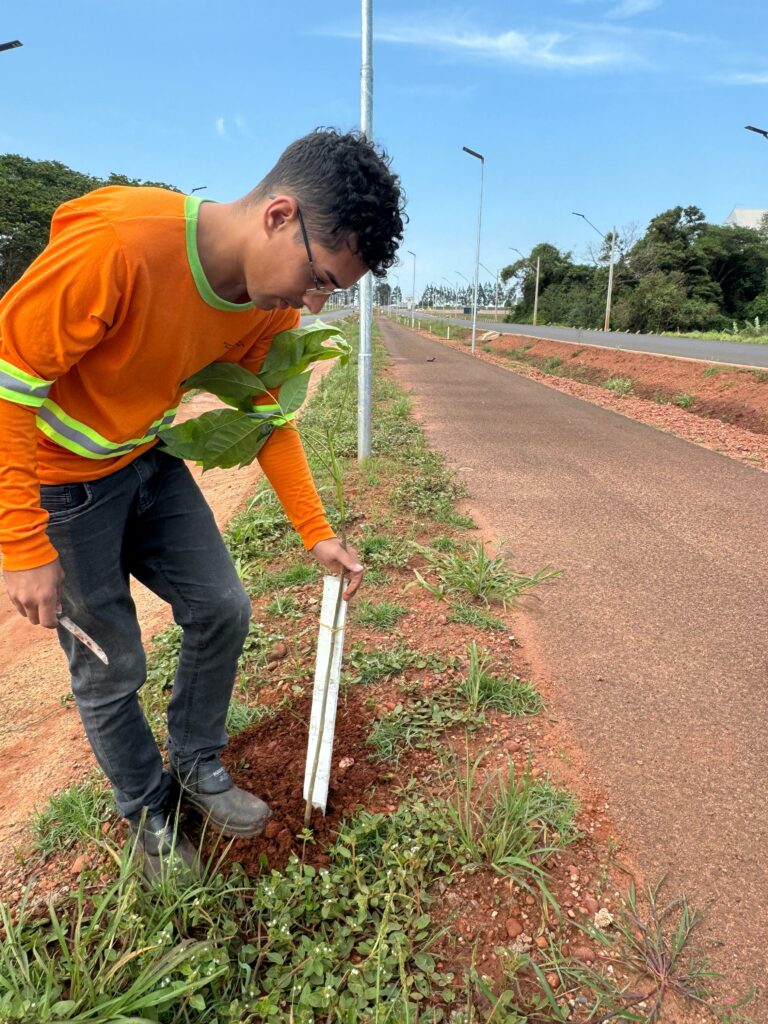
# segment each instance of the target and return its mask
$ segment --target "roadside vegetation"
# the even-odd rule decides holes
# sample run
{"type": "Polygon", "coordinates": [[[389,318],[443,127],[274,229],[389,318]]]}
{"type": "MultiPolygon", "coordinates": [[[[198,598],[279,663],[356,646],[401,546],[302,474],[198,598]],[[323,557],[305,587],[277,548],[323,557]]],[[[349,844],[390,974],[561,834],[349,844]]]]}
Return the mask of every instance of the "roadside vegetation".
{"type": "MultiPolygon", "coordinates": [[[[607,820],[597,805],[582,807],[556,776],[557,756],[547,757],[547,716],[513,633],[512,609],[536,598],[542,587],[566,585],[551,566],[515,568],[514,554],[481,545],[458,505],[463,491],[443,461],[430,449],[377,349],[373,457],[356,465],[356,416],[351,408],[335,438],[356,545],[369,568],[363,597],[350,609],[328,815],[303,828],[301,787],[320,582],[270,492],[263,487],[227,530],[227,541],[253,601],[254,621],[243,653],[230,719],[229,766],[239,781],[268,797],[276,815],[261,838],[226,842],[191,828],[204,853],[205,871],[200,880],[171,875],[152,893],[143,888],[103,783],[95,779],[57,795],[35,821],[34,848],[18,855],[23,897],[0,904],[0,1024],[236,1024],[261,1021],[277,1024],[540,1024],[659,1020],[668,992],[723,1022],[741,1019],[741,1006],[718,1001],[698,918],[685,901],[663,902],[658,888],[635,890],[624,878],[607,820]]],[[[179,642],[175,626],[155,637],[142,701],[161,742],[179,642]]],[[[320,433],[338,414],[340,367],[323,378],[301,422],[320,433]]],[[[310,459],[332,519],[338,514],[334,484],[310,451],[310,459]]]]}

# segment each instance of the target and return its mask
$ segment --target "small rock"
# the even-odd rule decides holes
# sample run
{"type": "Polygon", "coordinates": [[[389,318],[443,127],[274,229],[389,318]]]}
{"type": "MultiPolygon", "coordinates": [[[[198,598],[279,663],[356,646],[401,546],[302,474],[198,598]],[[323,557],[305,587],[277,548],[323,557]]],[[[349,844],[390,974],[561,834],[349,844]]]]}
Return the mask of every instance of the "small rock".
{"type": "Polygon", "coordinates": [[[522,934],[523,930],[522,924],[514,918],[510,918],[506,920],[505,925],[507,935],[511,940],[522,934]]]}
{"type": "Polygon", "coordinates": [[[270,661],[267,665],[267,671],[272,672],[276,670],[278,666],[278,662],[276,661],[270,661]]]}
{"type": "Polygon", "coordinates": [[[584,900],[584,905],[589,914],[596,914],[600,909],[598,901],[593,897],[586,897],[584,900]]]}
{"type": "Polygon", "coordinates": [[[603,929],[613,924],[613,916],[607,909],[603,908],[594,915],[594,923],[596,927],[603,929]]]}
{"type": "Polygon", "coordinates": [[[437,622],[441,625],[446,625],[448,621],[447,616],[444,614],[440,614],[437,618],[437,622]]]}
{"type": "Polygon", "coordinates": [[[340,772],[344,772],[355,764],[354,758],[348,756],[340,759],[338,769],[340,772]]]}
{"type": "Polygon", "coordinates": [[[595,959],[595,953],[589,946],[579,946],[574,948],[573,955],[578,959],[586,963],[592,963],[595,959]]]}
{"type": "Polygon", "coordinates": [[[288,653],[288,646],[283,642],[281,641],[276,643],[268,655],[268,661],[275,661],[280,660],[286,657],[288,653]]]}
{"type": "Polygon", "coordinates": [[[79,875],[82,871],[90,866],[88,857],[85,855],[79,855],[72,863],[69,869],[70,874],[75,875],[79,875]]]}
{"type": "Polygon", "coordinates": [[[535,905],[536,899],[530,894],[526,896],[525,901],[526,905],[531,906],[535,905]]]}
{"type": "Polygon", "coordinates": [[[548,946],[548,940],[546,936],[542,935],[536,937],[535,942],[536,946],[540,949],[546,949],[548,946]]]}
{"type": "Polygon", "coordinates": [[[555,990],[559,987],[560,981],[559,977],[555,972],[551,972],[546,975],[546,980],[551,990],[555,990]]]}

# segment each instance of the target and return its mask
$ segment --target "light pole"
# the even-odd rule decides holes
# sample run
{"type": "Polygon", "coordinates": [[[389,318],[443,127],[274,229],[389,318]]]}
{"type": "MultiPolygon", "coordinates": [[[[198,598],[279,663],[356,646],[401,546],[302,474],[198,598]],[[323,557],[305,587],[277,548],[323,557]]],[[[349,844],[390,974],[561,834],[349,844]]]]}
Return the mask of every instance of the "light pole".
{"type": "MultiPolygon", "coordinates": [[[[612,297],[614,270],[614,260],[616,240],[616,229],[614,225],[611,237],[611,245],[609,263],[609,274],[606,303],[606,308],[604,322],[604,331],[610,332],[610,324],[612,297]]],[[[572,211],[572,214],[583,219],[605,240],[608,236],[603,233],[582,213],[572,211]]]]}
{"type": "Polygon", "coordinates": [[[479,264],[481,229],[484,164],[484,156],[468,147],[464,146],[463,151],[480,161],[481,168],[480,181],[480,195],[478,213],[478,220],[475,275],[473,309],[471,351],[474,355],[476,344],[477,299],[478,296],[479,264]]]}
{"type": "Polygon", "coordinates": [[[408,249],[408,253],[413,257],[413,275],[412,292],[411,315],[411,327],[415,327],[415,299],[416,261],[416,254],[408,249]]]}
{"type": "Polygon", "coordinates": [[[471,290],[472,286],[472,283],[465,275],[458,271],[455,271],[458,275],[466,281],[470,288],[471,290]]]}
{"type": "Polygon", "coordinates": [[[493,276],[495,280],[495,291],[494,314],[495,318],[498,318],[498,299],[499,271],[495,272],[495,273],[481,263],[480,266],[493,276]]]}
{"type": "MultiPolygon", "coordinates": [[[[371,455],[372,441],[372,375],[373,369],[372,352],[373,284],[373,275],[369,270],[360,281],[359,292],[360,297],[359,318],[360,327],[358,361],[358,461],[362,462],[371,455]]],[[[373,134],[373,51],[372,0],[362,0],[361,15],[361,132],[369,142],[373,134]]]]}
{"type": "MultiPolygon", "coordinates": [[[[540,277],[540,257],[537,257],[536,263],[535,286],[533,318],[533,326],[537,324],[540,277]]],[[[512,251],[519,253],[523,260],[527,261],[532,265],[530,257],[525,257],[523,253],[518,249],[514,247],[507,247],[512,251]]]]}

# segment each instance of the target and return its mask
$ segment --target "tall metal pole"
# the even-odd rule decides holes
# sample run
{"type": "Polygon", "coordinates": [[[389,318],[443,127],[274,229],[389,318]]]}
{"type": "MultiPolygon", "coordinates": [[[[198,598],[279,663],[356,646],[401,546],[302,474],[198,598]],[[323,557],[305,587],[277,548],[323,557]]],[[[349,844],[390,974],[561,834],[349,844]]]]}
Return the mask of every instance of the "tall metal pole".
{"type": "MultiPolygon", "coordinates": [[[[368,271],[360,281],[360,331],[358,365],[358,460],[362,461],[371,456],[372,354],[373,278],[368,271]]],[[[372,0],[362,0],[362,49],[361,72],[361,130],[370,141],[372,135],[373,89],[372,22],[372,0]]]]}
{"type": "Polygon", "coordinates": [[[411,328],[415,326],[415,304],[416,295],[415,291],[416,271],[416,254],[408,249],[408,253],[413,256],[413,276],[412,291],[411,314],[411,328]]]}
{"type": "Polygon", "coordinates": [[[604,327],[605,332],[610,332],[610,324],[612,301],[612,296],[614,273],[615,252],[616,242],[616,229],[614,225],[613,229],[610,255],[609,276],[604,327]]]}
{"type": "Polygon", "coordinates": [[[533,325],[537,324],[539,294],[540,274],[540,257],[537,257],[536,267],[535,290],[533,320],[533,325]]]}
{"type": "Polygon", "coordinates": [[[484,165],[484,157],[483,155],[464,146],[463,151],[480,160],[481,164],[480,187],[480,194],[478,214],[478,222],[476,252],[476,262],[474,288],[472,330],[471,351],[474,355],[476,344],[477,302],[478,295],[479,273],[479,265],[481,230],[484,165]]]}
{"type": "MultiPolygon", "coordinates": [[[[610,324],[614,270],[614,261],[616,241],[616,229],[614,225],[612,236],[609,264],[609,276],[606,300],[606,309],[604,321],[604,331],[610,331],[610,324]]],[[[602,232],[582,213],[572,211],[572,214],[583,219],[587,223],[605,240],[608,237],[602,232]]]]}

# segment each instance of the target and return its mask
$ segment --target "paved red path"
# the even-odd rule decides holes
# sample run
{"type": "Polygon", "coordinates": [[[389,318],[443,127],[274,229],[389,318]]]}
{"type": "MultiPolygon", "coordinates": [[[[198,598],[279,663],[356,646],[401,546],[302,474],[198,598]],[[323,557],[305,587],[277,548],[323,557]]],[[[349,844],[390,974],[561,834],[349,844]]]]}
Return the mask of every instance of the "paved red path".
{"type": "MultiPolygon", "coordinates": [[[[385,321],[381,331],[401,382],[411,389],[430,440],[460,472],[480,519],[506,540],[517,568],[533,569],[548,561],[566,571],[559,583],[544,589],[533,617],[535,644],[552,681],[557,710],[567,716],[604,789],[610,794],[612,814],[650,880],[670,871],[670,891],[686,891],[699,909],[712,904],[707,929],[728,943],[717,965],[743,987],[755,981],[765,996],[768,965],[768,804],[766,800],[768,717],[768,475],[644,425],[516,375],[385,321]]],[[[768,1008],[763,1000],[752,1012],[755,1020],[768,1021],[768,1008]]]]}

